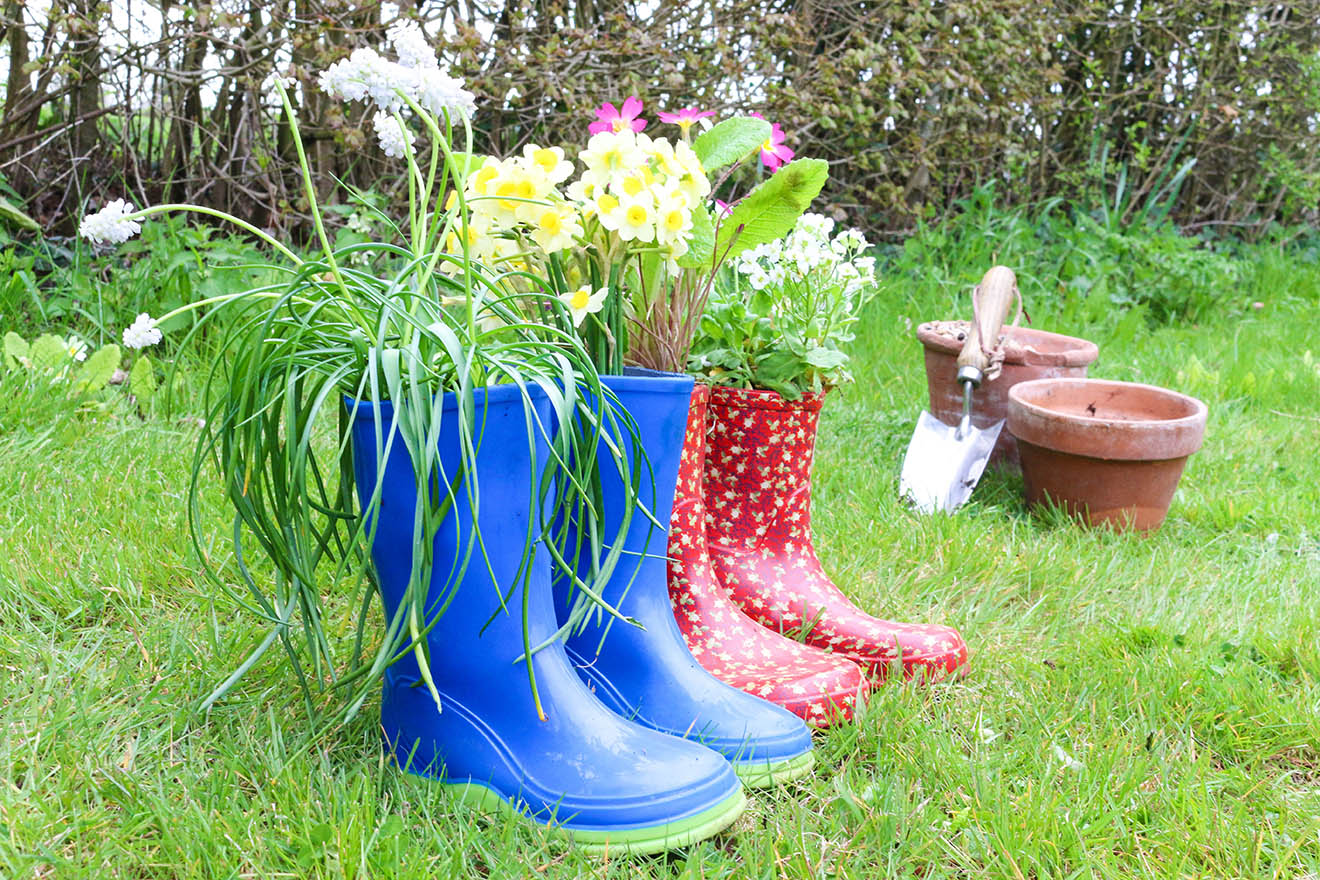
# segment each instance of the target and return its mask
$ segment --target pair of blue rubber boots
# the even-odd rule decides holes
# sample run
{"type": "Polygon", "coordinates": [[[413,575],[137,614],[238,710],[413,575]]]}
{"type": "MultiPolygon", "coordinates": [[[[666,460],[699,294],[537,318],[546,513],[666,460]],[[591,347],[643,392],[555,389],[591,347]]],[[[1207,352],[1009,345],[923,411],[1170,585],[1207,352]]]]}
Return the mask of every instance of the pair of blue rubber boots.
{"type": "MultiPolygon", "coordinates": [[[[742,785],[765,786],[808,773],[812,762],[810,733],[801,720],[787,711],[724,684],[706,673],[689,653],[673,618],[666,587],[665,530],[673,497],[692,387],[691,377],[637,371],[636,375],[603,377],[643,439],[646,456],[628,475],[646,512],[634,509],[615,568],[600,596],[641,628],[594,610],[562,640],[555,639],[577,596],[572,577],[553,577],[546,548],[527,539],[543,528],[537,485],[555,428],[548,398],[536,387],[496,386],[478,393],[471,437],[479,494],[469,493],[460,454],[457,399],[447,397],[438,448],[441,478],[456,488],[452,505],[433,542],[433,573],[423,616],[432,679],[439,695],[439,709],[412,653],[386,671],[381,720],[387,745],[403,769],[438,780],[484,809],[509,810],[567,833],[580,848],[645,853],[686,845],[725,829],[746,807],[742,785]],[[467,558],[466,568],[453,584],[454,561],[467,558]],[[537,691],[529,686],[528,653],[537,691]]],[[[411,460],[397,433],[388,444],[394,412],[390,404],[357,403],[353,412],[354,473],[362,507],[378,487],[380,498],[371,551],[387,615],[397,625],[410,611],[401,607],[413,564],[417,487],[411,460]]],[[[625,512],[623,478],[612,458],[601,454],[599,534],[616,535],[625,512]]],[[[561,547],[578,548],[574,517],[561,547]]],[[[575,559],[582,575],[592,570],[592,558],[575,559]]]]}

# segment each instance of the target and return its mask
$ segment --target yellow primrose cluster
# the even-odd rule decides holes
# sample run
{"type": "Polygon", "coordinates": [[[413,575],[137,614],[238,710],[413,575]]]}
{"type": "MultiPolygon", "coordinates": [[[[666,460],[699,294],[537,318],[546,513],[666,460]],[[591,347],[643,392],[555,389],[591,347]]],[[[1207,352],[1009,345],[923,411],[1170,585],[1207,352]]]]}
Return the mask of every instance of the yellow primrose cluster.
{"type": "Polygon", "coordinates": [[[626,129],[594,134],[579,157],[585,168],[580,177],[568,187],[569,198],[581,204],[583,215],[596,218],[604,229],[616,234],[624,242],[653,243],[665,249],[670,259],[675,260],[687,252],[689,235],[693,226],[693,210],[710,192],[710,184],[698,158],[687,143],[649,137],[626,129]]]}
{"type": "MultiPolygon", "coordinates": [[[[524,250],[517,236],[501,234],[513,232],[530,237],[543,252],[550,254],[572,246],[583,230],[578,209],[559,192],[558,186],[574,172],[561,147],[544,148],[530,143],[523,149],[523,155],[501,160],[489,156],[478,169],[467,177],[465,196],[470,212],[467,231],[469,251],[474,258],[483,261],[515,260],[524,250]]],[[[452,235],[447,249],[457,253],[459,241],[452,235]]]]}

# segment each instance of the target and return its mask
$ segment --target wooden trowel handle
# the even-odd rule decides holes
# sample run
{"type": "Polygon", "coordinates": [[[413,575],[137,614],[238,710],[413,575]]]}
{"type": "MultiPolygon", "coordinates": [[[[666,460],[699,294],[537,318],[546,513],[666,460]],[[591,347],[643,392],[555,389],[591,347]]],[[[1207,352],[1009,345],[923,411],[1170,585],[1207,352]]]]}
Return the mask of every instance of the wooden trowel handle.
{"type": "Polygon", "coordinates": [[[974,314],[970,333],[957,359],[958,367],[972,367],[983,373],[988,369],[990,361],[988,352],[998,344],[1001,329],[1017,293],[1016,279],[1013,271],[1003,266],[995,266],[988,271],[973,292],[974,314]]]}

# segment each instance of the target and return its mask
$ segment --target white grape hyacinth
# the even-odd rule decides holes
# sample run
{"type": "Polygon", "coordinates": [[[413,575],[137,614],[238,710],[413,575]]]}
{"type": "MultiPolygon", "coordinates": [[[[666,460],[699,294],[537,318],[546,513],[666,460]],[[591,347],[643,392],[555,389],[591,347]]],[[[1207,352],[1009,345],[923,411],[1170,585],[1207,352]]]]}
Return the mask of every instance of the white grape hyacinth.
{"type": "Polygon", "coordinates": [[[369,100],[386,113],[407,112],[408,100],[414,101],[424,110],[437,116],[449,111],[451,115],[471,116],[475,109],[475,96],[463,87],[462,81],[447,75],[434,65],[417,67],[388,60],[370,48],[354,50],[349,58],[336,62],[320,74],[318,81],[322,90],[329,96],[347,102],[369,100]]]}
{"type": "Polygon", "coordinates": [[[124,346],[131,349],[142,349],[159,343],[163,337],[162,332],[155,325],[155,321],[146,313],[140,313],[133,324],[124,329],[122,339],[124,346]]]}
{"type": "Polygon", "coordinates": [[[398,159],[403,158],[414,150],[415,135],[396,117],[382,110],[375,114],[372,121],[379,140],[380,147],[387,157],[398,159]]]}
{"type": "Polygon", "coordinates": [[[413,20],[404,19],[395,22],[387,31],[387,38],[404,66],[412,68],[431,69],[438,68],[438,62],[435,54],[419,24],[413,20]]]}
{"type": "Polygon", "coordinates": [[[100,211],[84,217],[79,226],[79,235],[95,244],[120,244],[138,234],[141,229],[140,223],[127,217],[135,212],[132,205],[122,199],[116,199],[103,206],[100,211]]]}

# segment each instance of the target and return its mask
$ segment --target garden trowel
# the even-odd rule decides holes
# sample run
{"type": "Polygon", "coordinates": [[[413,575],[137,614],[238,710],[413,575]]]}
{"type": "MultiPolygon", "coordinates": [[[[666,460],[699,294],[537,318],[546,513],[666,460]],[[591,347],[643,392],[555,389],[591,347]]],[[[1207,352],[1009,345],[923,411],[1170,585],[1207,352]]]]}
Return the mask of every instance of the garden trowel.
{"type": "Polygon", "coordinates": [[[974,317],[968,337],[956,361],[956,379],[963,387],[963,411],[960,423],[955,426],[947,425],[925,411],[921,413],[903,463],[900,479],[900,494],[911,499],[918,510],[929,513],[939,509],[950,513],[965,502],[981,477],[1004,423],[1003,419],[983,428],[974,427],[971,417],[975,390],[988,378],[994,378],[999,371],[991,366],[994,351],[1000,343],[1000,332],[1010,306],[1017,295],[1015,274],[1005,266],[995,266],[986,273],[972,295],[974,317]]]}

